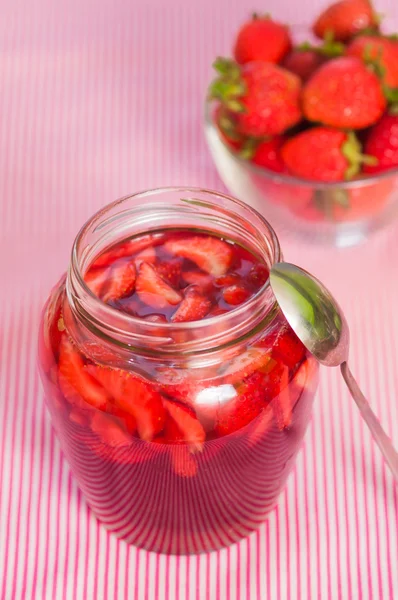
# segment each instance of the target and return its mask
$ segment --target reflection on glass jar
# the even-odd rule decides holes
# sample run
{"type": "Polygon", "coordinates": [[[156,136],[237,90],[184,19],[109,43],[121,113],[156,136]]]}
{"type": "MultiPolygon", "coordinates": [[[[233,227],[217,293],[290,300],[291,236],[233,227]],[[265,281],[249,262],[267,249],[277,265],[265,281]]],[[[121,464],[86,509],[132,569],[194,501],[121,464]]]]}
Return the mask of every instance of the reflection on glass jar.
{"type": "Polygon", "coordinates": [[[166,189],[137,194],[110,205],[87,222],[76,239],[68,272],[53,290],[43,312],[39,346],[41,373],[49,410],[67,460],[92,510],[107,528],[128,542],[149,550],[177,554],[196,553],[219,548],[239,540],[261,524],[282,490],[308,424],[319,369],[284,320],[275,303],[268,281],[269,266],[282,259],[278,241],[268,223],[248,206],[221,194],[193,189],[166,189]]]}

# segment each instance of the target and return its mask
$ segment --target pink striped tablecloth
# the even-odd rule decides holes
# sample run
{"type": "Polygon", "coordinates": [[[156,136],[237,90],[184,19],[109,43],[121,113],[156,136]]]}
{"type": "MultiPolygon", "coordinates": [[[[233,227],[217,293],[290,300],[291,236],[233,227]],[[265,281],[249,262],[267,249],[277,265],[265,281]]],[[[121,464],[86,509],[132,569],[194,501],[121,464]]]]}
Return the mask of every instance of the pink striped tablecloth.
{"type": "MultiPolygon", "coordinates": [[[[41,306],[50,288],[67,264],[72,240],[83,221],[104,204],[127,193],[158,185],[187,184],[222,189],[202,136],[202,102],[213,56],[229,52],[231,36],[251,9],[271,11],[275,16],[302,24],[324,3],[316,0],[274,0],[257,5],[237,0],[131,0],[0,0],[0,308],[0,599],[7,600],[107,599],[160,600],[398,599],[398,497],[392,481],[335,369],[323,373],[312,423],[295,469],[275,511],[253,536],[232,547],[206,556],[180,558],[152,555],[121,543],[99,526],[78,490],[50,426],[36,370],[36,334],[41,306]]],[[[324,279],[340,299],[352,327],[352,366],[390,435],[398,442],[398,227],[397,223],[362,247],[340,252],[302,245],[281,235],[286,257],[300,263],[324,279]]],[[[398,20],[397,0],[375,0],[378,10],[398,20]]]]}

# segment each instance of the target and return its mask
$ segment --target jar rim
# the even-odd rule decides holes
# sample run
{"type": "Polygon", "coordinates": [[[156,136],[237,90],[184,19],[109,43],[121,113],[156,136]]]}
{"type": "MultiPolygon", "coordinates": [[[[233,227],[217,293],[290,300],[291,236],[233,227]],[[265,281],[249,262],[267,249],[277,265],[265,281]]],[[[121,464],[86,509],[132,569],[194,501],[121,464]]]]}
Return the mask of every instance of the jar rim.
{"type": "MultiPolygon", "coordinates": [[[[96,244],[90,246],[87,239],[93,231],[97,233],[105,230],[113,225],[121,215],[128,216],[129,210],[113,213],[130,202],[135,202],[164,194],[193,195],[193,198],[179,198],[180,202],[185,202],[189,208],[186,213],[196,217],[200,215],[192,212],[192,207],[217,210],[226,217],[239,219],[266,238],[267,251],[262,253],[261,258],[267,258],[270,266],[282,260],[282,254],[277,236],[273,228],[260,213],[242,201],[220,192],[198,187],[171,186],[151,189],[125,196],[107,205],[95,213],[82,227],[74,240],[66,285],[67,298],[72,311],[78,319],[84,319],[91,330],[106,337],[109,342],[112,337],[112,328],[119,345],[137,349],[133,341],[140,329],[145,336],[150,336],[152,344],[159,339],[158,353],[172,345],[174,352],[182,351],[184,343],[176,343],[172,335],[183,332],[204,331],[217,327],[219,328],[233,321],[241,325],[247,318],[247,313],[263,317],[275,307],[275,300],[270,289],[269,278],[255,294],[242,304],[221,315],[217,315],[198,321],[160,324],[165,336],[169,336],[167,343],[166,337],[158,338],[154,335],[159,329],[159,323],[147,321],[121,311],[104,303],[89,289],[84,280],[84,271],[105,248],[104,246],[99,253],[96,244]],[[223,202],[226,206],[220,206],[216,200],[223,202]],[[250,224],[249,217],[255,221],[255,225],[250,224]],[[112,321],[116,327],[109,326],[112,321]]],[[[157,210],[167,213],[171,206],[157,202],[157,210]]],[[[149,234],[151,227],[140,231],[142,235],[149,234]]],[[[253,319],[252,328],[258,325],[257,319],[253,319]]],[[[210,343],[214,336],[205,336],[210,343]]],[[[136,205],[134,210],[137,217],[139,212],[136,205]]],[[[197,343],[194,352],[198,351],[197,343]]],[[[121,240],[113,240],[114,244],[121,240]]],[[[208,232],[212,231],[209,225],[208,232]]]]}

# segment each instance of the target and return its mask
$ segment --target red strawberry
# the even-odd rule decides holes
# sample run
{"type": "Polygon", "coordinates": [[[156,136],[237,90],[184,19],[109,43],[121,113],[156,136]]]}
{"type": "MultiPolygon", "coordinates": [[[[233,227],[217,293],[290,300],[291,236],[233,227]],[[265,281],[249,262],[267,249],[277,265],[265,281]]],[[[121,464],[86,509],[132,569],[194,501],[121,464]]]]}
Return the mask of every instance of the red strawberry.
{"type": "Polygon", "coordinates": [[[102,412],[95,412],[92,416],[90,425],[92,430],[100,437],[101,441],[110,446],[114,447],[127,446],[131,444],[131,436],[110,416],[102,412]]]}
{"type": "Polygon", "coordinates": [[[279,387],[275,385],[269,374],[265,374],[260,372],[255,372],[243,383],[238,386],[236,397],[223,404],[218,407],[217,416],[217,421],[215,430],[218,435],[227,435],[236,431],[247,425],[260,415],[272,399],[279,391],[279,387]]]}
{"type": "Polygon", "coordinates": [[[85,274],[84,279],[86,284],[93,294],[100,298],[103,290],[109,279],[110,270],[107,266],[103,268],[99,268],[91,269],[85,274]]]}
{"type": "Polygon", "coordinates": [[[204,271],[216,277],[224,275],[231,265],[233,258],[233,252],[231,247],[225,242],[215,237],[197,236],[171,238],[165,242],[165,249],[172,254],[189,259],[204,271]]]}
{"type": "Polygon", "coordinates": [[[377,165],[372,166],[370,165],[365,166],[364,171],[370,174],[382,172],[391,169],[398,169],[398,115],[390,115],[386,114],[382,118],[373,128],[369,134],[365,144],[365,151],[373,155],[378,161],[377,165]]]}
{"type": "Polygon", "coordinates": [[[158,274],[173,287],[178,288],[180,284],[181,275],[182,271],[182,259],[176,258],[177,259],[172,259],[158,263],[155,267],[158,274]]]}
{"type": "Polygon", "coordinates": [[[236,116],[220,104],[217,107],[214,114],[214,121],[223,142],[232,150],[236,151],[240,149],[244,138],[236,130],[236,116]]]}
{"type": "Polygon", "coordinates": [[[291,40],[288,28],[286,26],[274,21],[268,16],[260,17],[254,14],[252,19],[243,25],[238,34],[236,41],[234,52],[235,59],[238,63],[243,64],[254,61],[260,61],[274,63],[280,62],[284,56],[288,53],[291,47],[291,40]]]}
{"type": "Polygon", "coordinates": [[[155,248],[153,246],[149,246],[149,247],[137,253],[134,258],[135,263],[138,268],[142,261],[143,262],[151,263],[152,264],[156,262],[156,257],[157,257],[155,248]]]}
{"type": "Polygon", "coordinates": [[[122,370],[90,365],[86,367],[88,372],[103,386],[108,393],[112,395],[116,406],[125,412],[133,416],[137,424],[137,429],[141,439],[149,441],[163,429],[165,416],[165,412],[160,394],[148,383],[142,379],[122,370]]]}
{"type": "Polygon", "coordinates": [[[102,296],[102,301],[107,302],[122,298],[130,294],[134,289],[136,278],[136,270],[134,262],[127,262],[123,259],[118,263],[117,263],[112,266],[108,285],[102,296]]]}
{"type": "Polygon", "coordinates": [[[159,384],[159,388],[162,395],[166,395],[181,402],[190,406],[194,406],[197,393],[203,388],[202,383],[190,377],[185,373],[169,368],[165,368],[161,370],[162,380],[159,384]]]}
{"type": "Polygon", "coordinates": [[[318,370],[318,363],[314,357],[310,355],[300,366],[297,370],[294,376],[293,382],[296,387],[301,392],[311,386],[314,380],[314,378],[318,370]]]}
{"type": "Polygon", "coordinates": [[[222,294],[225,301],[227,303],[234,306],[239,305],[246,301],[251,295],[251,293],[248,289],[243,283],[237,283],[229,286],[223,289],[222,294]]]}
{"type": "Polygon", "coordinates": [[[179,303],[182,299],[181,294],[168,285],[151,265],[145,262],[141,264],[136,281],[136,292],[142,302],[152,307],[162,309],[179,303]]]}
{"type": "Polygon", "coordinates": [[[277,338],[273,345],[273,354],[276,359],[282,360],[285,365],[292,369],[304,358],[305,349],[302,343],[290,327],[287,325],[286,327],[282,327],[278,332],[277,338]]]}
{"type": "Polygon", "coordinates": [[[173,315],[171,319],[174,323],[193,321],[198,321],[205,317],[209,311],[212,305],[211,300],[204,295],[203,294],[201,289],[195,286],[189,286],[184,292],[184,298],[177,310],[173,315]]]}
{"type": "Polygon", "coordinates": [[[171,458],[171,462],[174,470],[176,474],[182,477],[194,477],[197,472],[197,465],[193,456],[189,452],[185,445],[169,445],[168,450],[171,458]]]}
{"type": "Polygon", "coordinates": [[[354,56],[365,61],[365,63],[375,64],[376,68],[380,71],[381,67],[384,82],[389,86],[393,88],[398,87],[398,41],[380,36],[375,36],[363,35],[355,38],[347,47],[346,54],[350,56],[354,56]]]}
{"type": "Polygon", "coordinates": [[[376,122],[382,115],[386,107],[386,103],[381,84],[377,76],[362,63],[358,58],[349,56],[333,59],[321,66],[310,79],[304,88],[302,98],[304,115],[311,121],[319,122],[337,128],[359,129],[367,127],[376,122]]]}
{"type": "Polygon", "coordinates": [[[84,362],[80,353],[65,333],[61,338],[59,360],[59,383],[63,394],[67,400],[73,404],[81,404],[82,400],[95,407],[104,410],[108,403],[111,399],[110,394],[86,371],[84,362]]]}
{"type": "Polygon", "coordinates": [[[368,0],[341,0],[327,7],[313,24],[313,31],[318,37],[323,39],[328,32],[332,32],[335,40],[346,41],[362,30],[377,26],[378,21],[376,15],[372,9],[371,4],[368,0]]]}
{"type": "Polygon", "coordinates": [[[232,360],[228,362],[226,367],[221,374],[222,382],[226,384],[238,384],[257,371],[264,373],[266,373],[273,367],[273,363],[270,349],[261,347],[251,347],[232,360]]]}
{"type": "Polygon", "coordinates": [[[269,276],[269,270],[266,265],[260,263],[256,263],[251,269],[247,277],[249,283],[259,288],[263,286],[268,280],[269,276]]]}
{"type": "Polygon", "coordinates": [[[131,258],[138,253],[152,245],[160,242],[162,238],[162,235],[156,234],[150,234],[121,243],[116,245],[100,255],[93,264],[92,267],[108,266],[118,259],[127,257],[131,258]]]}
{"type": "Polygon", "coordinates": [[[347,179],[351,179],[359,173],[362,164],[373,164],[375,159],[361,154],[361,146],[355,134],[336,130],[326,127],[315,127],[301,133],[287,141],[281,152],[282,158],[290,173],[307,180],[332,182],[347,179]]]}
{"type": "Polygon", "coordinates": [[[301,118],[300,102],[301,82],[297,76],[282,68],[271,63],[257,62],[248,63],[241,67],[232,60],[218,58],[213,66],[221,76],[210,86],[210,97],[218,100],[230,111],[236,114],[236,131],[244,136],[263,137],[281,134],[286,130],[299,122],[301,118]]]}
{"type": "Polygon", "coordinates": [[[167,323],[167,320],[165,316],[161,314],[150,314],[143,317],[142,318],[147,321],[157,323],[163,323],[161,324],[167,323]]]}
{"type": "Polygon", "coordinates": [[[193,451],[201,451],[206,437],[205,431],[203,427],[192,409],[185,405],[169,400],[164,400],[165,407],[169,415],[165,425],[165,437],[167,441],[176,442],[184,442],[188,444],[193,451]]]}
{"type": "Polygon", "coordinates": [[[289,383],[289,372],[287,367],[283,367],[280,373],[279,390],[277,394],[272,401],[271,406],[279,428],[281,430],[290,427],[292,420],[292,412],[293,408],[292,399],[292,392],[289,383]]]}
{"type": "Polygon", "coordinates": [[[315,49],[305,49],[295,48],[285,58],[282,64],[283,67],[295,74],[303,81],[307,81],[309,78],[318,68],[325,61],[325,57],[315,49]]]}
{"type": "Polygon", "coordinates": [[[132,414],[127,412],[112,404],[108,406],[108,412],[121,420],[129,433],[135,433],[137,426],[136,420],[132,414]]]}
{"type": "Polygon", "coordinates": [[[218,286],[223,287],[232,285],[240,282],[241,281],[241,277],[236,273],[228,273],[222,277],[218,277],[215,281],[216,286],[218,286]]]}
{"type": "MultiPolygon", "coordinates": [[[[268,140],[263,141],[254,146],[253,150],[247,157],[250,161],[258,166],[268,169],[274,172],[282,173],[286,171],[286,168],[281,158],[280,151],[283,145],[286,140],[286,136],[276,136],[268,140]]],[[[246,157],[243,150],[243,157],[246,158],[246,157]]]]}
{"type": "Polygon", "coordinates": [[[204,292],[210,291],[213,286],[213,278],[209,275],[205,273],[202,273],[198,271],[186,271],[182,273],[182,277],[185,282],[189,284],[192,284],[199,288],[204,292]]]}

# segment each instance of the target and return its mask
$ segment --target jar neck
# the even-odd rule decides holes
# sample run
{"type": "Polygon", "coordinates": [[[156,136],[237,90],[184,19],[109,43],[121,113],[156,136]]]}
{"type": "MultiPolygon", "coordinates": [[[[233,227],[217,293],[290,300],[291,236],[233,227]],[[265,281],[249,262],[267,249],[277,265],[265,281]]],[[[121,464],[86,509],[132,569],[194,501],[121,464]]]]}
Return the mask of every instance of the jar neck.
{"type": "Polygon", "coordinates": [[[77,236],[73,246],[71,261],[66,282],[67,309],[65,316],[67,326],[78,343],[91,348],[116,349],[127,361],[132,354],[150,357],[172,357],[192,355],[206,355],[237,344],[263,330],[273,319],[277,311],[274,297],[268,280],[255,295],[242,305],[226,313],[197,322],[159,324],[137,318],[117,310],[102,302],[89,290],[84,281],[84,274],[98,255],[111,246],[134,236],[174,229],[194,229],[225,238],[246,248],[269,267],[282,259],[277,237],[267,221],[258,213],[243,203],[220,193],[197,189],[167,188],[146,192],[126,197],[107,206],[86,223],[77,236]]]}

